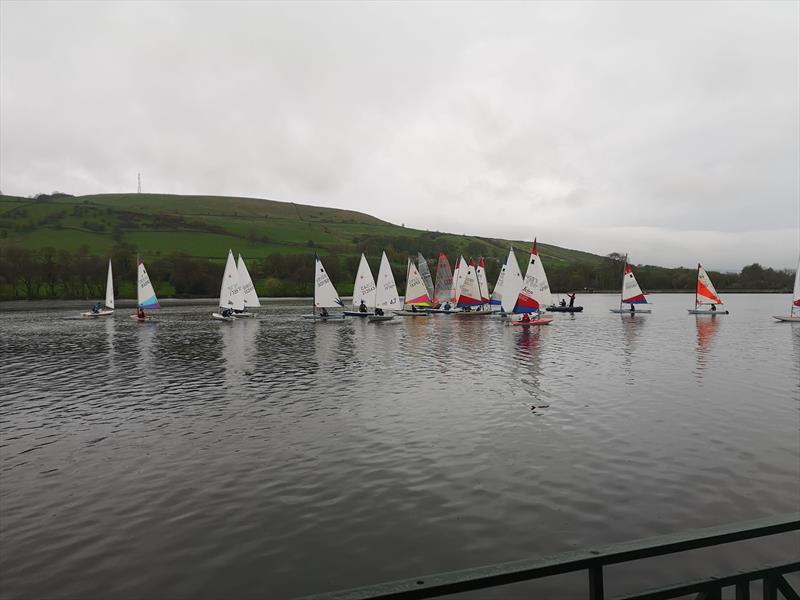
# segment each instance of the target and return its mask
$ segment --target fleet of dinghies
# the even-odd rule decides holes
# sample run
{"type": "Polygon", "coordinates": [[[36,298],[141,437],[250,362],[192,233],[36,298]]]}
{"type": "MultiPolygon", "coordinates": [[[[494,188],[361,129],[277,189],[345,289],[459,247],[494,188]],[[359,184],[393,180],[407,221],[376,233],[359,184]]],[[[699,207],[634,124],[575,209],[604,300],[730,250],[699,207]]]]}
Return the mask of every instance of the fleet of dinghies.
{"type": "MultiPolygon", "coordinates": [[[[302,318],[320,321],[342,320],[346,317],[366,318],[371,322],[389,321],[398,316],[428,316],[432,314],[449,314],[461,317],[497,315],[508,318],[512,325],[527,326],[548,325],[554,321],[545,311],[575,313],[583,310],[563,301],[555,306],[543,263],[534,240],[525,274],[521,273],[513,247],[503,263],[493,291],[489,292],[484,259],[466,261],[462,254],[458,257],[452,270],[445,252],[439,252],[434,280],[423,254],[418,253],[416,264],[410,256],[407,260],[405,297],[401,302],[392,270],[386,252],[382,252],[377,279],[373,275],[366,258],[362,252],[353,288],[352,309],[347,311],[317,253],[315,257],[313,311],[302,318]]],[[[254,285],[241,253],[237,262],[229,249],[220,289],[219,310],[211,314],[213,319],[227,321],[256,316],[251,310],[261,304],[254,285]]],[[[611,308],[611,312],[621,314],[650,314],[652,309],[642,307],[650,304],[638,283],[626,255],[624,262],[619,307],[611,308]]],[[[730,311],[718,309],[724,303],[703,266],[698,263],[694,307],[687,310],[692,315],[727,315],[730,311]]],[[[130,316],[139,322],[153,320],[145,311],[161,308],[141,257],[137,256],[137,313],[130,316]]],[[[80,313],[84,317],[100,317],[114,314],[114,291],[112,265],[109,259],[105,303],[95,303],[91,311],[80,313]]],[[[795,277],[790,315],[773,317],[782,322],[800,322],[800,259],[795,277]]]]}

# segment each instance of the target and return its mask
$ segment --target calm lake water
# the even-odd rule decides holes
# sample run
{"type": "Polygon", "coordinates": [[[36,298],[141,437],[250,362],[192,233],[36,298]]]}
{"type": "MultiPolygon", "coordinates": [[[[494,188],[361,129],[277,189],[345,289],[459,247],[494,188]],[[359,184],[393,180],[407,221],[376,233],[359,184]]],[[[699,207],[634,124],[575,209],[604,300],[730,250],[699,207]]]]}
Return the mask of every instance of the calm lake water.
{"type": "MultiPolygon", "coordinates": [[[[689,317],[692,295],[654,295],[654,314],[632,318],[608,313],[617,296],[583,295],[584,314],[555,316],[553,326],[526,331],[495,318],[399,318],[390,323],[313,323],[298,319],[309,308],[300,301],[269,302],[258,320],[210,321],[210,306],[183,306],[161,309],[158,322],[142,324],[129,320],[130,308],[104,320],[77,320],[75,305],[0,313],[3,394],[0,427],[0,598],[283,598],[796,511],[800,496],[800,325],[774,323],[771,315],[788,311],[789,295],[726,295],[731,316],[689,317]]],[[[702,575],[735,565],[753,566],[799,554],[796,536],[775,541],[612,569],[607,578],[612,593],[702,575]]],[[[534,590],[571,598],[586,586],[583,576],[483,593],[478,597],[520,597],[534,590]]]]}

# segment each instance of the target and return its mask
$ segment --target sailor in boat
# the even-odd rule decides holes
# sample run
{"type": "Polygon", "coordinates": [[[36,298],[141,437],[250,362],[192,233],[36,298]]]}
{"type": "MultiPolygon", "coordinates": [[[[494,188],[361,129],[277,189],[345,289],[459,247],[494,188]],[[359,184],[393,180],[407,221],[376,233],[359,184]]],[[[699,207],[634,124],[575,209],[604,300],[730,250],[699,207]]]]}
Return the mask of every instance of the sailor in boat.
{"type": "Polygon", "coordinates": [[[91,312],[94,314],[99,314],[100,311],[102,307],[102,304],[98,302],[91,307],[91,312]]]}
{"type": "Polygon", "coordinates": [[[137,313],[137,317],[140,319],[145,319],[146,317],[145,313],[143,309],[144,308],[139,307],[137,313]]]}
{"type": "Polygon", "coordinates": [[[449,302],[447,302],[442,306],[443,310],[448,311],[452,310],[451,309],[451,306],[449,302]]]}
{"type": "Polygon", "coordinates": [[[412,305],[411,307],[411,311],[415,313],[418,312],[417,309],[416,305],[412,305]]]}
{"type": "Polygon", "coordinates": [[[529,315],[528,313],[524,313],[521,319],[521,322],[524,323],[530,323],[531,320],[529,315]]]}
{"type": "Polygon", "coordinates": [[[384,316],[384,312],[381,308],[377,307],[376,307],[374,312],[376,316],[384,316]]]}
{"type": "Polygon", "coordinates": [[[365,313],[369,310],[368,309],[363,299],[362,299],[359,306],[359,312],[361,313],[365,313]]]}
{"type": "Polygon", "coordinates": [[[633,313],[634,313],[636,309],[634,304],[630,304],[630,312],[633,313]]]}
{"type": "Polygon", "coordinates": [[[566,307],[566,300],[562,299],[561,298],[559,306],[560,305],[562,307],[566,307]]]}
{"type": "Polygon", "coordinates": [[[324,306],[320,311],[320,317],[325,318],[329,317],[329,314],[326,308],[324,306]]]}
{"type": "Polygon", "coordinates": [[[226,318],[233,316],[234,312],[231,308],[226,308],[222,310],[222,316],[226,318]]]}
{"type": "Polygon", "coordinates": [[[710,309],[710,311],[715,312],[716,310],[716,304],[711,304],[710,309]]]}
{"type": "Polygon", "coordinates": [[[567,294],[567,295],[570,299],[569,304],[569,308],[573,308],[576,296],[575,292],[570,294],[567,294]]]}

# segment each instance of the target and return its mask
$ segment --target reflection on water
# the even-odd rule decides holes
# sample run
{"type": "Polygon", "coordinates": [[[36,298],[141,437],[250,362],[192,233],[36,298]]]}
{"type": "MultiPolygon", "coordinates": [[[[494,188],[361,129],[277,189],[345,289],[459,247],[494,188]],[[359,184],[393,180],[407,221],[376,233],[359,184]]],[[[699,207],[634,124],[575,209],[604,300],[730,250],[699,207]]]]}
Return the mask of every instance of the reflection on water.
{"type": "Polygon", "coordinates": [[[707,316],[695,315],[695,321],[697,332],[696,355],[697,353],[697,364],[695,372],[698,382],[702,381],[702,375],[708,363],[713,340],[716,335],[721,323],[721,318],[716,316],[707,316]]]}
{"type": "MultiPolygon", "coordinates": [[[[800,329],[756,322],[752,315],[769,315],[786,305],[784,296],[730,296],[731,314],[722,319],[686,316],[687,296],[659,296],[657,313],[632,316],[607,313],[616,297],[587,295],[580,315],[557,315],[548,327],[514,327],[495,317],[430,316],[373,324],[360,320],[316,324],[299,318],[307,309],[294,302],[268,303],[257,320],[211,321],[207,307],[166,308],[153,323],[136,323],[122,313],[103,321],[66,319],[70,311],[0,313],[3,393],[0,425],[0,593],[12,597],[85,598],[129,597],[280,598],[747,519],[794,509],[798,495],[797,405],[800,400],[800,329]]],[[[651,585],[740,565],[739,561],[769,562],[786,547],[779,544],[748,557],[721,550],[702,564],[679,559],[665,571],[632,574],[625,582],[651,585]]],[[[542,591],[541,597],[572,597],[561,588],[542,591]]]]}

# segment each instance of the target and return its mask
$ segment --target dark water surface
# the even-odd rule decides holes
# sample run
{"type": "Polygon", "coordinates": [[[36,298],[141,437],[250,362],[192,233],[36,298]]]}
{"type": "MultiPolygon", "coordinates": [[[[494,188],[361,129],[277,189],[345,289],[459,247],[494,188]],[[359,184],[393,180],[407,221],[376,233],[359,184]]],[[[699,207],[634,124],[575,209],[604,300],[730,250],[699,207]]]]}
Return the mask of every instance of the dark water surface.
{"type": "MultiPolygon", "coordinates": [[[[107,320],[78,320],[73,308],[0,313],[3,394],[0,427],[0,595],[4,598],[281,598],[749,519],[796,510],[800,496],[800,326],[775,323],[770,316],[788,311],[789,295],[727,295],[731,315],[712,318],[687,316],[691,295],[655,295],[654,314],[633,318],[608,313],[616,296],[579,296],[587,311],[577,316],[557,315],[553,325],[540,331],[505,326],[500,319],[464,319],[442,316],[380,324],[304,322],[297,317],[308,309],[298,301],[267,303],[257,321],[211,322],[208,306],[166,308],[152,324],[133,323],[126,308],[107,320]]],[[[612,591],[702,574],[741,563],[749,567],[797,553],[797,537],[645,566],[609,579],[612,591]]],[[[567,578],[538,587],[556,597],[572,597],[585,583],[567,578]]],[[[494,597],[521,597],[524,590],[515,586],[494,597]]]]}

